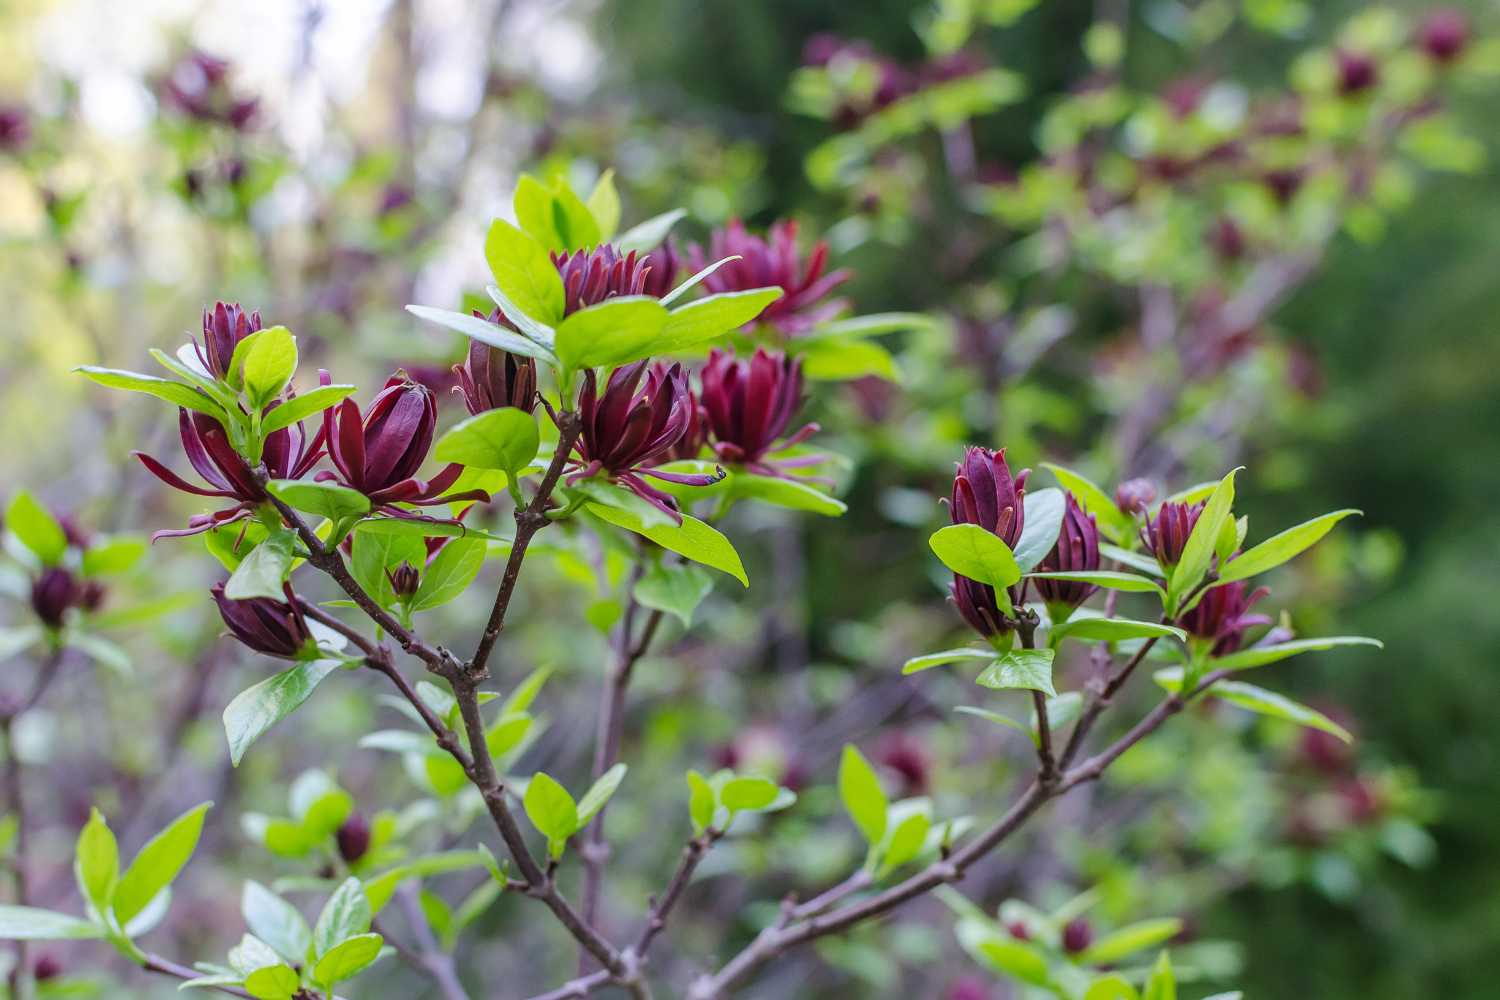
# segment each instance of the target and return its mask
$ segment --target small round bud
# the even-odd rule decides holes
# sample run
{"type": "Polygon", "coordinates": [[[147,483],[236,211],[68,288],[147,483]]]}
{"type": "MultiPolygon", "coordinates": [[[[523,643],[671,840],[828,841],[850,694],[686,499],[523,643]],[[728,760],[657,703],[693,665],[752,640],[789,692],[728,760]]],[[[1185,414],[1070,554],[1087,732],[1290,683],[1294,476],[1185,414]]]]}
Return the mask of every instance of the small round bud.
{"type": "Polygon", "coordinates": [[[1416,39],[1419,46],[1428,57],[1439,63],[1449,63],[1458,57],[1467,46],[1470,34],[1468,19],[1463,12],[1451,7],[1434,11],[1428,15],[1417,31],[1416,39]]]}
{"type": "Polygon", "coordinates": [[[1117,488],[1115,495],[1115,502],[1122,511],[1132,515],[1143,514],[1156,497],[1156,489],[1149,480],[1142,478],[1134,478],[1122,482],[1117,488]]]}
{"type": "Polygon", "coordinates": [[[387,577],[398,600],[404,601],[408,600],[414,596],[420,584],[420,571],[408,562],[403,562],[393,570],[387,570],[387,577]]]}
{"type": "Polygon", "coordinates": [[[1346,97],[1362,93],[1370,89],[1377,83],[1379,75],[1378,66],[1374,59],[1366,54],[1344,50],[1339,50],[1336,54],[1339,92],[1346,97]]]}
{"type": "Polygon", "coordinates": [[[78,581],[69,571],[60,567],[53,567],[43,571],[34,581],[31,590],[31,602],[33,609],[42,622],[50,628],[59,628],[63,623],[65,613],[79,602],[80,590],[78,581]]]}
{"type": "Polygon", "coordinates": [[[1062,938],[1063,947],[1069,954],[1074,954],[1084,951],[1093,942],[1094,936],[1091,925],[1082,918],[1075,918],[1064,927],[1062,938]]]}
{"type": "Polygon", "coordinates": [[[368,822],[357,813],[350,816],[337,830],[335,836],[340,856],[347,863],[351,864],[361,859],[370,850],[371,832],[368,822]]]}
{"type": "Polygon", "coordinates": [[[32,967],[32,974],[35,981],[41,983],[55,979],[61,975],[63,971],[62,963],[54,954],[44,953],[36,958],[32,967]]]}

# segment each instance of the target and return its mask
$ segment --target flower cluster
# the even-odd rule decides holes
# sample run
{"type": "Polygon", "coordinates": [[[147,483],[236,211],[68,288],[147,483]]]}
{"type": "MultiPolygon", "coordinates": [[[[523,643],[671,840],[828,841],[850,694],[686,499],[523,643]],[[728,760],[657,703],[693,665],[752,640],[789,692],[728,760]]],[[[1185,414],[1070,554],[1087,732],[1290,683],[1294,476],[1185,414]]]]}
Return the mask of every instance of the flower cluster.
{"type": "MultiPolygon", "coordinates": [[[[953,481],[950,503],[950,517],[953,524],[972,524],[984,528],[1013,549],[1020,537],[1024,522],[1024,488],[1029,469],[1013,476],[1005,459],[1004,449],[994,451],[981,447],[969,447],[953,481]]],[[[1013,629],[1012,621],[1001,611],[993,586],[956,574],[951,589],[952,599],[966,622],[982,636],[991,639],[1010,633],[1013,629]]]]}
{"type": "Polygon", "coordinates": [[[227,61],[195,50],[172,68],[160,87],[164,102],[189,117],[201,121],[218,123],[243,131],[251,126],[259,108],[259,99],[239,96],[232,91],[228,79],[231,67],[227,61]]]}
{"type": "Polygon", "coordinates": [[[704,287],[717,294],[774,286],[782,289],[784,294],[766,308],[757,319],[788,337],[805,332],[843,312],[848,307],[844,299],[827,299],[829,294],[853,276],[846,268],[825,273],[829,251],[827,241],[818,241],[804,260],[798,246],[796,221],[788,220],[773,224],[764,239],[748,232],[739,220],[733,220],[724,228],[713,232],[707,249],[695,244],[687,248],[688,267],[697,272],[713,262],[731,257],[741,258],[725,264],[703,279],[704,287]]]}

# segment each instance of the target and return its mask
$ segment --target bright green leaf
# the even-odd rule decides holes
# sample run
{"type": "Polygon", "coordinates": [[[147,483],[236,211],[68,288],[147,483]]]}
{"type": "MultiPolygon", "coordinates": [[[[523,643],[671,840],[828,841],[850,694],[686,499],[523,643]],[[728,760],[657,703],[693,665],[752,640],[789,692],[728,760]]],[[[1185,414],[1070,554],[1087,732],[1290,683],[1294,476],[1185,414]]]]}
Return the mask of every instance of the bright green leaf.
{"type": "Polygon", "coordinates": [[[264,597],[285,601],[283,585],[293,563],[295,534],[288,529],[279,529],[271,534],[243,558],[225,585],[224,596],[234,600],[264,597]]]}
{"type": "Polygon", "coordinates": [[[1110,965],[1139,951],[1155,947],[1172,939],[1182,930],[1183,922],[1177,918],[1161,918],[1142,921],[1125,926],[1100,938],[1075,957],[1077,962],[1088,965],[1110,965]]]}
{"type": "Polygon", "coordinates": [[[1170,609],[1175,613],[1177,603],[1197,586],[1209,569],[1220,533],[1231,516],[1234,497],[1234,478],[1238,470],[1232,470],[1220,482],[1207,502],[1185,544],[1180,560],[1171,572],[1168,588],[1170,609]]]}
{"type": "Polygon", "coordinates": [[[171,884],[196,849],[206,813],[213,803],[205,802],[182,814],[142,847],[122,876],[114,894],[114,912],[121,925],[127,924],[149,904],[156,895],[171,884]]]}
{"type": "Polygon", "coordinates": [[[29,907],[0,904],[0,940],[81,940],[101,938],[104,933],[103,928],[90,922],[47,910],[29,907]]]}
{"type": "Polygon", "coordinates": [[[662,345],[669,314],[658,300],[647,295],[614,297],[570,314],[556,327],[555,352],[563,368],[575,370],[603,366],[623,365],[671,349],[662,345]]]}
{"type": "Polygon", "coordinates": [[[576,807],[577,825],[579,829],[586,827],[589,823],[603,808],[618,788],[627,771],[626,765],[618,762],[597,779],[578,802],[576,807]]]}
{"type": "Polygon", "coordinates": [[[243,358],[243,384],[252,407],[262,409],[285,390],[297,367],[298,353],[295,337],[284,327],[278,326],[260,330],[243,358]]]}
{"type": "Polygon", "coordinates": [[[303,962],[312,944],[311,931],[302,915],[295,907],[259,883],[247,880],[244,885],[241,900],[241,913],[249,930],[290,962],[303,962]]]}
{"type": "Polygon", "coordinates": [[[473,582],[482,567],[488,546],[484,540],[459,538],[448,542],[433,559],[422,573],[420,584],[410,603],[411,610],[420,611],[439,606],[455,598],[473,582]]]}
{"type": "Polygon", "coordinates": [[[997,593],[1020,580],[1021,570],[1007,544],[991,532],[976,524],[955,524],[940,529],[930,537],[929,544],[933,551],[948,568],[958,574],[996,588],[997,593]]]}
{"type": "Polygon", "coordinates": [[[764,778],[748,776],[730,778],[719,790],[720,802],[732,812],[763,809],[775,802],[780,793],[780,787],[774,782],[764,778]]]}
{"type": "MultiPolygon", "coordinates": [[[[473,340],[510,353],[533,358],[549,363],[556,363],[555,356],[546,344],[470,314],[438,309],[419,305],[407,305],[406,310],[416,317],[451,329],[473,340]]],[[[525,328],[523,324],[517,323],[519,327],[525,328]]]]}
{"type": "Polygon", "coordinates": [[[728,539],[715,529],[690,515],[683,514],[683,525],[646,526],[633,514],[591,502],[586,509],[593,515],[609,523],[641,535],[669,550],[733,576],[748,588],[748,579],[738,554],[728,539]]]}
{"type": "Polygon", "coordinates": [[[81,831],[76,844],[74,867],[78,886],[82,895],[101,913],[108,912],[117,881],[119,870],[119,860],[116,839],[99,810],[91,809],[90,818],[81,831]]]}
{"type": "Polygon", "coordinates": [[[785,478],[758,475],[737,470],[730,478],[729,491],[731,496],[756,499],[789,509],[805,511],[822,515],[836,517],[842,515],[847,509],[847,505],[807,483],[785,478]]]}
{"type": "Polygon", "coordinates": [[[492,222],[485,241],[485,254],[497,286],[512,303],[528,316],[542,323],[554,325],[562,318],[565,305],[565,293],[561,279],[545,248],[534,239],[502,220],[497,219],[492,222]]]}
{"type": "Polygon", "coordinates": [[[313,979],[322,985],[331,985],[352,978],[371,964],[379,957],[384,942],[380,934],[364,933],[347,938],[331,948],[317,962],[313,970],[313,979]]]}
{"type": "Polygon", "coordinates": [[[1066,508],[1065,496],[1061,490],[1054,488],[1041,489],[1025,493],[1023,529],[1013,554],[1015,562],[1024,572],[1033,568],[1056,546],[1066,508]]]}
{"type": "Polygon", "coordinates": [[[232,762],[236,767],[250,745],[270,728],[297,708],[308,698],[319,683],[340,665],[338,660],[321,659],[298,663],[290,668],[247,689],[234,698],[224,710],[223,720],[232,762]]]}
{"type": "Polygon", "coordinates": [[[371,507],[367,497],[355,490],[332,483],[297,480],[272,480],[266,485],[269,492],[295,509],[324,517],[334,522],[366,513],[371,507]]]}
{"type": "Polygon", "coordinates": [[[769,304],[785,294],[778,286],[711,295],[672,310],[661,330],[657,353],[671,353],[699,345],[739,329],[759,316],[769,304]]]}
{"type": "Polygon", "coordinates": [[[1285,563],[1310,547],[1323,537],[1343,518],[1362,513],[1356,510],[1344,509],[1325,514],[1284,531],[1242,553],[1224,564],[1216,581],[1222,584],[1251,577],[1285,563]]]}
{"type": "Polygon", "coordinates": [[[313,930],[314,953],[320,958],[327,955],[335,946],[353,937],[364,934],[369,930],[372,917],[371,908],[360,881],[356,878],[350,877],[342,883],[326,903],[318,918],[313,930]]]}
{"type": "Polygon", "coordinates": [[[636,582],[632,590],[633,598],[644,607],[672,614],[679,618],[685,628],[691,627],[694,611],[712,590],[713,582],[709,574],[698,566],[693,564],[671,565],[664,561],[651,566],[636,582]]]}
{"type": "Polygon", "coordinates": [[[1139,638],[1171,637],[1186,642],[1187,632],[1177,627],[1159,623],[1111,618],[1084,617],[1076,619],[1054,626],[1051,633],[1054,639],[1069,638],[1083,640],[1097,640],[1113,642],[1139,638]]]}
{"type": "Polygon", "coordinates": [[[564,842],[576,832],[580,826],[577,806],[574,800],[564,787],[542,771],[532,776],[523,797],[523,805],[528,817],[536,828],[552,842],[564,842]]]}
{"type": "Polygon", "coordinates": [[[843,805],[869,844],[878,845],[884,836],[887,822],[888,800],[871,765],[853,744],[846,744],[843,749],[838,775],[838,789],[843,805]]]}
{"type": "Polygon", "coordinates": [[[621,234],[616,243],[617,248],[624,253],[635,251],[643,253],[658,248],[667,237],[673,225],[687,214],[684,209],[675,209],[646,220],[621,234]]]}
{"type": "Polygon", "coordinates": [[[1240,670],[1262,666],[1305,652],[1320,651],[1343,646],[1360,645],[1383,648],[1383,643],[1377,639],[1361,636],[1334,636],[1328,637],[1302,639],[1245,649],[1213,659],[1213,667],[1218,668],[1240,670]]]}
{"type": "Polygon", "coordinates": [[[225,417],[225,410],[200,390],[168,379],[125,371],[94,366],[81,366],[73,370],[104,386],[149,394],[180,407],[206,414],[222,421],[225,417]]]}
{"type": "Polygon", "coordinates": [[[67,547],[67,539],[61,524],[28,492],[23,490],[17,492],[5,512],[4,526],[12,533],[45,565],[54,565],[61,559],[67,547]]]}
{"type": "Polygon", "coordinates": [[[503,407],[482,412],[465,420],[448,431],[438,440],[434,453],[436,460],[482,469],[502,470],[513,477],[536,459],[540,440],[537,422],[533,415],[515,407],[503,407]]]}
{"type": "Polygon", "coordinates": [[[1056,697],[1052,679],[1053,649],[1015,649],[1000,655],[976,680],[979,685],[994,689],[1026,689],[1040,691],[1050,697],[1056,697]]]}
{"type": "Polygon", "coordinates": [[[993,649],[983,649],[964,647],[926,654],[908,659],[903,666],[902,673],[909,674],[958,661],[980,659],[993,659],[995,653],[993,649]]]}
{"type": "Polygon", "coordinates": [[[353,393],[357,387],[351,385],[343,384],[320,386],[308,392],[293,396],[275,405],[264,414],[262,422],[262,432],[267,435],[329,408],[353,393]]]}

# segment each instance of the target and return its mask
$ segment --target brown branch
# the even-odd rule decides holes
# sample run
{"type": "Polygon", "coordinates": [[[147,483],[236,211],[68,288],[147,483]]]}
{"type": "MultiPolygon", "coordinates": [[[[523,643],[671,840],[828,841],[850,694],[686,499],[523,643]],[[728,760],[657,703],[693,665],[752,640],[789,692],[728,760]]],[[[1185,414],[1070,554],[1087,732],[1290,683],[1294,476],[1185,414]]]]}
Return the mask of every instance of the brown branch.
{"type": "MultiPolygon", "coordinates": [[[[202,977],[199,971],[154,954],[146,954],[141,964],[142,968],[149,972],[162,974],[186,981],[202,977]]],[[[239,997],[253,997],[250,993],[238,987],[230,986],[218,986],[212,988],[218,992],[239,997]]]]}

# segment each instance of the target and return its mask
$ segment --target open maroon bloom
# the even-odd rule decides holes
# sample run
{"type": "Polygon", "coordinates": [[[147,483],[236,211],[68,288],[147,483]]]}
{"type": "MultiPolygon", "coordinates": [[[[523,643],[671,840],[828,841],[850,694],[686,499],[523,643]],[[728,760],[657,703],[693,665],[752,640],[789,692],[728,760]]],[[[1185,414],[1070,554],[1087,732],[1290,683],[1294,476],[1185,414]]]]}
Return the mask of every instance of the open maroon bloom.
{"type": "Polygon", "coordinates": [[[821,300],[853,275],[844,268],[824,274],[829,250],[827,241],[818,241],[804,263],[797,246],[797,223],[791,219],[772,225],[765,240],[749,233],[738,219],[712,234],[708,252],[695,245],[688,250],[689,265],[695,272],[718,260],[733,256],[742,258],[723,265],[702,281],[705,288],[716,294],[776,286],[783,289],[783,296],[766,307],[756,320],[766,322],[788,336],[804,332],[841,313],[847,304],[844,299],[821,300]]]}
{"type": "MultiPolygon", "coordinates": [[[[722,461],[744,465],[759,473],[778,475],[778,470],[764,461],[767,454],[797,445],[819,429],[815,422],[803,426],[778,446],[801,403],[803,383],[800,361],[758,348],[751,360],[737,360],[731,351],[713,350],[700,374],[703,407],[706,414],[714,451],[722,461]]],[[[817,456],[778,464],[807,464],[820,460],[817,456]]]]}
{"type": "MultiPolygon", "coordinates": [[[[537,380],[535,359],[516,355],[471,339],[465,363],[453,367],[466,405],[471,415],[502,407],[514,407],[530,413],[535,410],[537,380]]],[[[497,325],[503,322],[500,312],[497,308],[486,318],[476,311],[475,315],[497,325]]]]}
{"type": "Polygon", "coordinates": [[[436,399],[431,390],[399,374],[393,375],[362,415],[359,406],[349,397],[324,411],[325,430],[330,458],[338,472],[319,472],[319,480],[334,480],[367,496],[374,506],[399,517],[403,512],[393,504],[435,505],[453,500],[490,500],[487,491],[475,490],[444,496],[462,472],[462,466],[452,462],[428,482],[415,478],[431,447],[437,422],[436,399]]]}
{"type": "Polygon", "coordinates": [[[601,472],[675,518],[680,518],[675,499],[645,482],[642,475],[686,485],[707,486],[722,477],[669,473],[647,467],[663,459],[680,443],[694,419],[694,405],[681,364],[651,366],[644,360],[614,370],[601,396],[593,369],[586,371],[578,405],[583,427],[575,447],[581,464],[570,480],[588,478],[601,472]],[[639,386],[644,373],[645,385],[639,386]]]}
{"type": "MultiPolygon", "coordinates": [[[[1024,518],[1024,486],[1029,469],[1013,477],[1004,458],[1004,449],[994,451],[980,447],[968,447],[955,477],[950,500],[950,516],[953,524],[975,524],[991,532],[1013,549],[1020,536],[1024,518]]],[[[951,590],[952,597],[962,616],[981,636],[992,638],[1010,631],[1008,619],[1000,610],[994,589],[989,585],[955,574],[951,590]]],[[[1012,593],[1012,605],[1018,598],[1012,593]]]]}
{"type": "MultiPolygon", "coordinates": [[[[231,445],[222,426],[213,417],[179,408],[179,428],[183,449],[191,465],[210,486],[205,488],[184,480],[158,460],[142,452],[133,453],[151,473],[171,487],[189,494],[237,501],[233,506],[205,515],[194,515],[186,529],[157,531],[152,538],[188,536],[252,516],[255,506],[268,499],[245,460],[231,445]]],[[[261,457],[272,479],[300,479],[322,458],[324,431],[320,428],[308,441],[302,423],[298,423],[267,435],[261,457]]],[[[277,400],[267,407],[267,414],[281,403],[277,400]]]]}
{"type": "Polygon", "coordinates": [[[1212,655],[1221,656],[1234,652],[1242,646],[1247,631],[1252,627],[1270,624],[1272,619],[1265,615],[1249,613],[1252,606],[1270,591],[1263,586],[1251,591],[1246,581],[1236,581],[1206,590],[1197,605],[1178,619],[1178,624],[1192,634],[1201,638],[1213,640],[1212,655]]]}
{"type": "MultiPolygon", "coordinates": [[[[1099,538],[1095,517],[1085,513],[1071,493],[1067,493],[1065,511],[1058,540],[1053,549],[1040,562],[1036,568],[1043,572],[1088,572],[1098,570],[1100,565],[1099,538]]],[[[1095,585],[1073,581],[1037,579],[1035,583],[1039,595],[1050,605],[1064,606],[1071,611],[1079,606],[1098,589],[1095,585]]]]}
{"type": "Polygon", "coordinates": [[[641,257],[634,251],[623,255],[612,246],[602,245],[591,250],[572,252],[553,252],[551,258],[563,281],[566,298],[564,316],[616,296],[644,294],[651,267],[647,257],[641,257]]]}
{"type": "Polygon", "coordinates": [[[1148,518],[1141,532],[1141,539],[1164,569],[1174,566],[1179,562],[1188,539],[1205,506],[1205,502],[1190,504],[1164,501],[1154,518],[1148,518]]]}
{"type": "Polygon", "coordinates": [[[251,649],[274,657],[291,660],[306,658],[315,650],[315,644],[301,611],[295,604],[264,598],[237,600],[226,598],[222,582],[211,587],[211,595],[218,607],[223,621],[235,638],[251,649]]]}
{"type": "Polygon", "coordinates": [[[263,329],[259,310],[247,313],[237,304],[227,304],[221,301],[203,311],[203,343],[195,346],[197,355],[206,370],[215,378],[222,379],[227,377],[235,349],[239,343],[251,334],[263,329]]]}

